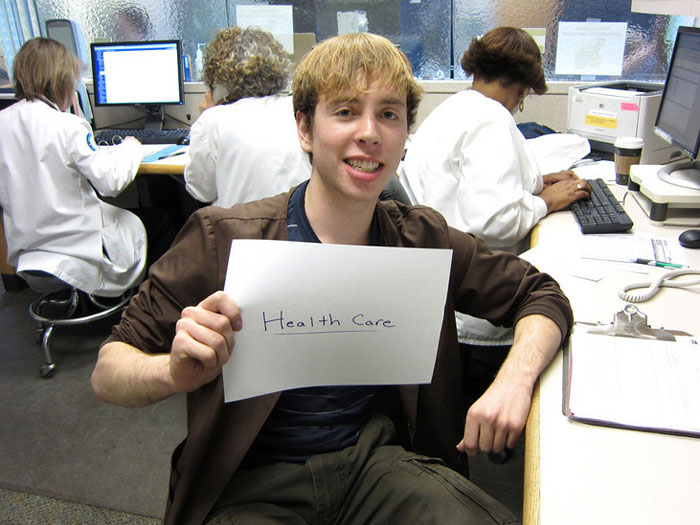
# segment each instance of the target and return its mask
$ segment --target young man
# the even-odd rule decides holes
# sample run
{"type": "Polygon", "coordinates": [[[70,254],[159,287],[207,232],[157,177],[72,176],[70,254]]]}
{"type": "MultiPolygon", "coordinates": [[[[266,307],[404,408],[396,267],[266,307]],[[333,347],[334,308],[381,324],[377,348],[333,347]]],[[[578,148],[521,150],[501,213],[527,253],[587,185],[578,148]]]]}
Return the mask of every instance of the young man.
{"type": "Polygon", "coordinates": [[[151,270],[150,277],[101,351],[91,382],[99,399],[128,406],[147,405],[177,392],[188,392],[188,438],[174,453],[166,523],[232,522],[335,523],[383,523],[419,521],[429,523],[511,523],[516,520],[507,510],[453,470],[467,471],[463,455],[513,446],[527,419],[533,384],[568,332],[572,317],[569,304],[554,281],[515,256],[493,252],[473,236],[448,228],[442,217],[431,209],[378,201],[378,195],[395,172],[409,128],[413,122],[421,92],[405,56],[386,39],[371,34],[351,34],[327,40],[312,50],[298,67],[292,88],[301,148],[312,155],[313,169],[309,182],[273,198],[223,209],[209,208],[195,213],[172,248],[151,270]],[[247,320],[234,301],[222,291],[232,238],[254,238],[365,245],[444,248],[453,250],[452,269],[432,384],[389,387],[353,386],[297,389],[225,404],[221,368],[235,349],[235,334],[247,320]],[[495,382],[465,415],[454,314],[455,308],[502,324],[515,325],[515,343],[495,382]]]}

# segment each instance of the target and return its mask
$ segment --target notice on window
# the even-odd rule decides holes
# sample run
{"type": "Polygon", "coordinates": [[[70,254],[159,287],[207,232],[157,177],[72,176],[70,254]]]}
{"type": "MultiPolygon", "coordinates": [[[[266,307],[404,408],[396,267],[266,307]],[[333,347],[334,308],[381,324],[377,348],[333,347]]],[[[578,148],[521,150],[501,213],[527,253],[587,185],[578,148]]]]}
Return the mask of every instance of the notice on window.
{"type": "Polygon", "coordinates": [[[368,18],[365,11],[339,11],[337,13],[338,35],[360,32],[368,32],[368,18]]]}
{"type": "Polygon", "coordinates": [[[683,15],[687,16],[700,17],[700,0],[632,0],[631,9],[632,12],[637,12],[655,14],[678,15],[683,15]]]}
{"type": "Polygon", "coordinates": [[[619,76],[622,72],[627,26],[627,22],[559,22],[555,68],[555,75],[590,75],[619,76]]]}
{"type": "Polygon", "coordinates": [[[534,39],[538,46],[541,53],[544,54],[545,50],[546,34],[546,28],[523,28],[523,30],[527,32],[534,39]]]}
{"type": "Polygon", "coordinates": [[[294,53],[293,30],[293,14],[292,5],[238,5],[236,8],[236,25],[242,28],[247,28],[252,26],[257,27],[272,34],[275,39],[281,44],[286,52],[292,54],[294,53]]]}
{"type": "Polygon", "coordinates": [[[235,343],[230,359],[223,368],[225,401],[230,402],[293,388],[328,385],[428,384],[432,378],[442,323],[452,256],[452,250],[366,246],[356,246],[259,240],[233,240],[224,291],[231,295],[242,311],[243,329],[236,334],[235,343]]]}

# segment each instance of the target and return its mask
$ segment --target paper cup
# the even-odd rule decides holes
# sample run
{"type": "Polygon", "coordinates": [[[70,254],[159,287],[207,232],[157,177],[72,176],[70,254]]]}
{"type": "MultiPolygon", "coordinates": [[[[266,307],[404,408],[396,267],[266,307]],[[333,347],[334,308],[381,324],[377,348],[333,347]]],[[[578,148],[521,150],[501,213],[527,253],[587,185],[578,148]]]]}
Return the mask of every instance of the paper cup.
{"type": "Polygon", "coordinates": [[[629,179],[629,171],[631,165],[640,163],[644,143],[643,139],[635,137],[618,137],[614,144],[614,154],[616,177],[616,183],[627,186],[629,179]]]}

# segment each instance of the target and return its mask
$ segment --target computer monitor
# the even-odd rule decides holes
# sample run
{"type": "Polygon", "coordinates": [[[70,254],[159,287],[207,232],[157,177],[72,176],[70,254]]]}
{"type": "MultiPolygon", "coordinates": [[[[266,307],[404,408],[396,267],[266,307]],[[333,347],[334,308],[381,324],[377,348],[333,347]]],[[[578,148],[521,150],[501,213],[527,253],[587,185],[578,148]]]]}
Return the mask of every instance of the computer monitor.
{"type": "Polygon", "coordinates": [[[671,59],[659,110],[654,128],[657,135],[670,143],[689,158],[666,165],[659,170],[658,177],[668,183],[687,188],[700,191],[700,163],[698,156],[700,145],[700,27],[679,27],[671,59]]]}
{"type": "Polygon", "coordinates": [[[96,106],[134,106],[149,113],[144,128],[162,128],[163,105],[183,105],[184,99],[181,40],[160,40],[154,41],[97,43],[91,43],[91,53],[95,99],[96,106]]]}

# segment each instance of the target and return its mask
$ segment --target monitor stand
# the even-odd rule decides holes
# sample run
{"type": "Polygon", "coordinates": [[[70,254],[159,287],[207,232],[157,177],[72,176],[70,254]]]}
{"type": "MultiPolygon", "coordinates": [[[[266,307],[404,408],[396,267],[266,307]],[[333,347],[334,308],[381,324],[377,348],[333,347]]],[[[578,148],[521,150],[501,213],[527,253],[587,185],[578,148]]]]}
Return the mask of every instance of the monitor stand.
{"type": "Polygon", "coordinates": [[[648,209],[644,209],[652,221],[665,222],[671,216],[682,215],[686,218],[700,217],[700,190],[669,183],[662,179],[658,172],[669,166],[655,165],[633,165],[630,169],[630,182],[628,187],[633,193],[640,192],[648,202],[648,209]]]}
{"type": "Polygon", "coordinates": [[[144,129],[148,129],[161,130],[163,125],[164,119],[164,113],[162,105],[146,105],[144,106],[135,106],[139,109],[147,113],[146,120],[144,124],[144,129]]]}
{"type": "Polygon", "coordinates": [[[663,181],[673,185],[700,191],[700,160],[685,159],[664,166],[658,170],[658,177],[663,181]]]}

